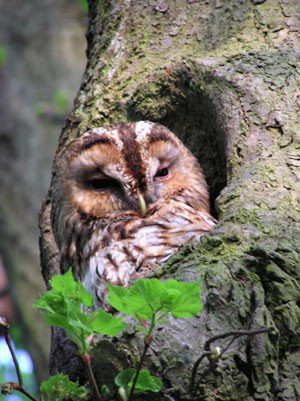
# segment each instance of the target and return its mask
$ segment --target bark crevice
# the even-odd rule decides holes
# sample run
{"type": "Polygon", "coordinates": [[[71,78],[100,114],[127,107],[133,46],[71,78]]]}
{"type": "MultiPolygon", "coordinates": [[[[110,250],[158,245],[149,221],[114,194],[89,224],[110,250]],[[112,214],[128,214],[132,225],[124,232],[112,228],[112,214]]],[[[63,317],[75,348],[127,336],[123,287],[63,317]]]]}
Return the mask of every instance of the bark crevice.
{"type": "Polygon", "coordinates": [[[222,87],[223,91],[229,91],[229,85],[216,77],[210,72],[204,70],[202,66],[192,62],[182,62],[178,64],[167,66],[165,70],[159,74],[155,73],[147,77],[145,84],[139,86],[130,100],[127,115],[128,120],[136,121],[141,120],[148,120],[158,122],[166,126],[179,137],[200,161],[208,183],[211,197],[211,206],[213,214],[217,217],[217,212],[215,206],[215,201],[221,190],[226,186],[227,178],[227,160],[226,156],[229,152],[228,145],[230,134],[227,129],[223,110],[228,106],[223,104],[223,99],[215,93],[222,87]],[[155,99],[160,99],[156,103],[155,99]]]}

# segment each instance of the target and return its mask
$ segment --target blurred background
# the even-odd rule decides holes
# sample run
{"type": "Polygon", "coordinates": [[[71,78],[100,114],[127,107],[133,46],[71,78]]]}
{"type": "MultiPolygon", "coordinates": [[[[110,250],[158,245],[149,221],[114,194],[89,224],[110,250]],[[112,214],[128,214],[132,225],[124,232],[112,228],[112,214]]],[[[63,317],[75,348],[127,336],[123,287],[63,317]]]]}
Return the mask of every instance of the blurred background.
{"type": "MultiPolygon", "coordinates": [[[[42,200],[46,195],[51,180],[51,167],[64,119],[72,107],[73,100],[79,88],[86,61],[85,51],[86,47],[85,33],[87,26],[87,7],[86,0],[0,0],[0,316],[5,316],[12,327],[11,332],[25,376],[33,372],[37,385],[48,376],[48,357],[50,342],[49,329],[45,324],[42,315],[32,307],[39,294],[44,293],[45,287],[41,274],[38,244],[38,216],[42,200]]],[[[17,381],[2,333],[0,331],[0,384],[7,380],[17,381]]],[[[19,400],[21,397],[0,395],[0,400],[19,400]]]]}

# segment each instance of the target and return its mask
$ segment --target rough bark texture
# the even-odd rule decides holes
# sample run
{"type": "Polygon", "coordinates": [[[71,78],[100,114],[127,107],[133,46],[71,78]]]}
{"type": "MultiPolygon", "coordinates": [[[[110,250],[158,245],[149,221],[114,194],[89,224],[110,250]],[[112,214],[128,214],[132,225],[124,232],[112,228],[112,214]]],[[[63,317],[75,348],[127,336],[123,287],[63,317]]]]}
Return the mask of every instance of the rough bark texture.
{"type": "Polygon", "coordinates": [[[45,291],[45,285],[40,274],[37,221],[41,202],[47,192],[51,177],[51,165],[57,144],[58,134],[66,113],[55,106],[54,97],[56,93],[62,93],[69,102],[68,110],[78,89],[78,84],[85,66],[85,16],[75,1],[71,5],[69,0],[26,0],[0,1],[0,43],[6,50],[6,61],[0,65],[0,253],[9,278],[11,292],[17,312],[17,322],[22,328],[24,345],[29,351],[34,361],[38,382],[48,376],[47,364],[50,340],[49,331],[40,312],[32,307],[39,295],[45,291]]]}
{"type": "MultiPolygon", "coordinates": [[[[152,350],[148,353],[146,365],[165,382],[163,392],[148,397],[152,400],[183,399],[204,400],[260,400],[293,401],[300,398],[300,352],[299,348],[300,322],[299,246],[300,242],[300,172],[299,137],[300,84],[299,9],[297,1],[159,1],[90,1],[90,22],[88,34],[88,63],[74,107],[65,124],[59,143],[60,147],[89,128],[117,122],[146,119],[162,123],[178,135],[199,159],[207,178],[219,222],[216,228],[197,245],[187,246],[167,264],[156,271],[155,276],[164,279],[171,277],[185,281],[203,279],[203,313],[193,320],[177,320],[157,332],[152,350]],[[188,390],[192,364],[201,353],[205,341],[215,334],[235,329],[252,329],[266,326],[274,327],[274,333],[241,338],[232,343],[215,370],[202,380],[197,395],[191,396],[188,390]]],[[[142,345],[134,326],[115,341],[102,340],[93,354],[98,383],[112,386],[114,374],[135,361],[142,345]]],[[[59,272],[57,250],[50,227],[51,188],[41,214],[41,252],[45,280],[59,272]]],[[[52,371],[57,369],[71,373],[74,378],[81,375],[74,362],[72,370],[64,361],[60,336],[53,336],[52,371]]],[[[199,369],[199,375],[208,366],[205,361],[199,369]]],[[[215,344],[225,348],[228,340],[215,344]]]]}

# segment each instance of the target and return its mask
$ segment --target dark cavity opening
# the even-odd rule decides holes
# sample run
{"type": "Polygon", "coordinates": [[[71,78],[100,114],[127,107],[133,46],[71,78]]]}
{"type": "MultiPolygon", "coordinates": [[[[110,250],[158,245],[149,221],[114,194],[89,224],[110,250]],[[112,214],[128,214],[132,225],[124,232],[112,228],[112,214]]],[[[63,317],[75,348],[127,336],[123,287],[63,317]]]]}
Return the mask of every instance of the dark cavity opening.
{"type": "Polygon", "coordinates": [[[216,97],[213,93],[222,92],[217,81],[212,84],[213,79],[201,76],[201,71],[196,77],[184,66],[175,71],[173,76],[167,80],[165,76],[156,79],[155,83],[151,80],[137,91],[131,103],[128,115],[129,120],[135,121],[142,120],[150,120],[164,125],[177,135],[199,160],[209,187],[212,215],[217,218],[218,214],[215,205],[215,201],[221,190],[225,187],[227,182],[226,161],[227,145],[227,136],[224,121],[224,114],[221,100],[216,97]],[[205,91],[206,85],[208,89],[205,91]]]}

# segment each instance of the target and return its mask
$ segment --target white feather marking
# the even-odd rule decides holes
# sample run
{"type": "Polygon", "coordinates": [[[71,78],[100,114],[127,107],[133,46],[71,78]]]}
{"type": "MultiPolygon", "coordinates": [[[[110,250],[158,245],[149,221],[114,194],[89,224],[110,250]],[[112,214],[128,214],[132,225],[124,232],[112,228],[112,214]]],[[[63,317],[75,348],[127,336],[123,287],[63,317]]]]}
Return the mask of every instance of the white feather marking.
{"type": "Polygon", "coordinates": [[[135,130],[137,137],[137,141],[141,143],[145,143],[147,136],[150,132],[154,124],[155,123],[153,123],[146,121],[138,121],[135,126],[135,130]]]}

